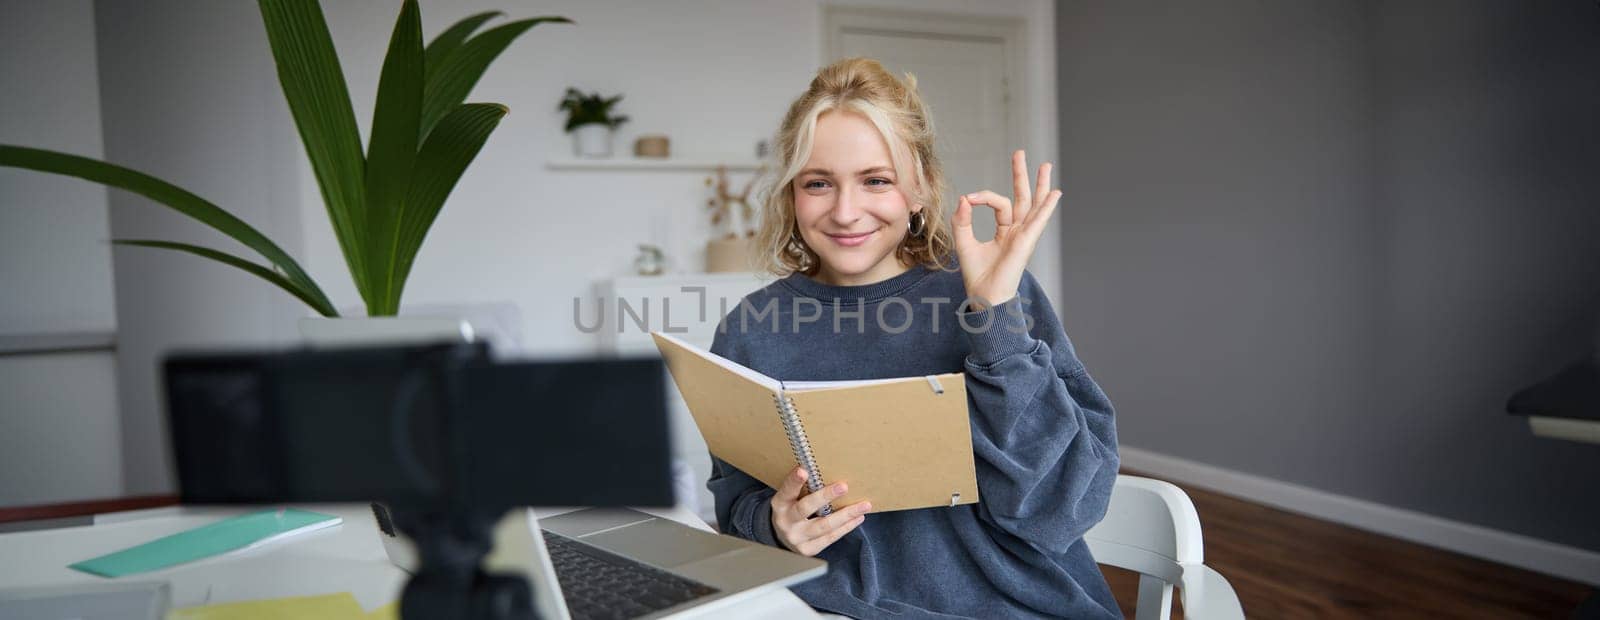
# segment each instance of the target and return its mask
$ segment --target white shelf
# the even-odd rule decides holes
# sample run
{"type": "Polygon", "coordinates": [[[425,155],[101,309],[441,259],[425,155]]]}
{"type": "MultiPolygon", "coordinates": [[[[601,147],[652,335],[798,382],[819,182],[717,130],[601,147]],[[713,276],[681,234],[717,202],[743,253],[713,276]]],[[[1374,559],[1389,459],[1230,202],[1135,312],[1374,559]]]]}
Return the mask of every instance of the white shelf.
{"type": "Polygon", "coordinates": [[[659,285],[670,286],[720,285],[733,284],[741,285],[752,282],[759,282],[758,288],[772,281],[775,277],[769,274],[750,272],[721,272],[715,273],[689,272],[687,273],[668,273],[657,275],[619,275],[610,279],[611,286],[618,289],[641,286],[655,286],[659,285]]]}
{"type": "Polygon", "coordinates": [[[749,157],[729,157],[721,159],[710,157],[674,158],[640,158],[629,156],[620,156],[606,159],[586,159],[571,157],[553,158],[547,161],[547,168],[554,170],[648,170],[671,171],[700,171],[711,172],[721,165],[732,171],[754,171],[763,163],[749,157]]]}

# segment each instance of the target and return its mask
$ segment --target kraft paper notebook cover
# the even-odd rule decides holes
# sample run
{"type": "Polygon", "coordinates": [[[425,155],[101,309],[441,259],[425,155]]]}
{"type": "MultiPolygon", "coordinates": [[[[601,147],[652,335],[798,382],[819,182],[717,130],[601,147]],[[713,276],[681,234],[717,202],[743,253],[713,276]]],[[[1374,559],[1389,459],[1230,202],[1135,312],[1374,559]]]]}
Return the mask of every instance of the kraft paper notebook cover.
{"type": "Polygon", "coordinates": [[[861,501],[871,501],[875,512],[977,503],[978,497],[964,374],[957,373],[903,378],[829,382],[781,382],[660,332],[651,333],[712,454],[776,489],[797,464],[806,468],[811,492],[837,481],[847,481],[850,493],[832,503],[840,507],[861,501]]]}

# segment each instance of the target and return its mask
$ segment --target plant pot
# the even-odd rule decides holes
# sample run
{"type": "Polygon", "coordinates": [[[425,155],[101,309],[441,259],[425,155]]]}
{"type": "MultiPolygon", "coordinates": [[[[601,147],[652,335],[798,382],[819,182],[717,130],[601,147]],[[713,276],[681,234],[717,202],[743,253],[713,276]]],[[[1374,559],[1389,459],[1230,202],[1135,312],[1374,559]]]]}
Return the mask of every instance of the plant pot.
{"type": "Polygon", "coordinates": [[[455,318],[421,317],[308,317],[300,319],[298,328],[305,343],[314,346],[377,345],[414,344],[445,341],[456,342],[476,340],[473,329],[466,321],[455,318]]]}
{"type": "Polygon", "coordinates": [[[725,238],[708,241],[706,247],[706,272],[711,273],[740,272],[751,271],[750,259],[753,239],[746,237],[737,237],[735,238],[725,238]]]}
{"type": "Polygon", "coordinates": [[[613,130],[604,124],[584,124],[574,129],[571,133],[574,139],[574,155],[581,158],[610,158],[612,153],[613,130]]]}

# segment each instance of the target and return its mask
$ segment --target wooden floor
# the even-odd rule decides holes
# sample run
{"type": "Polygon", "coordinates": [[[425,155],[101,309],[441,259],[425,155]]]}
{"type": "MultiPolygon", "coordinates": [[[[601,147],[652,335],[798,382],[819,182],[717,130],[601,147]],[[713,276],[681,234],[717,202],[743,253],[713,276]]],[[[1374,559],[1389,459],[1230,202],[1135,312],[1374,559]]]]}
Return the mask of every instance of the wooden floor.
{"type": "MultiPolygon", "coordinates": [[[[1196,507],[1203,525],[1205,563],[1224,575],[1235,588],[1247,616],[1254,618],[1571,618],[1575,608],[1594,591],[1588,586],[1351,528],[1184,486],[1196,507]]],[[[1137,596],[1137,574],[1109,567],[1105,571],[1120,604],[1130,619],[1137,596]]]]}

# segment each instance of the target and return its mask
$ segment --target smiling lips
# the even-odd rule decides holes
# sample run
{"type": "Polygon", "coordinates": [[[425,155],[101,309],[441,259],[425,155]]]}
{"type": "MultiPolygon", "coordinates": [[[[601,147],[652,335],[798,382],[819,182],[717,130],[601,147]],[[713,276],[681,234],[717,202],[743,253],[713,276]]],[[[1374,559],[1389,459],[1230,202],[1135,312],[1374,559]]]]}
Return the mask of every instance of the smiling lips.
{"type": "Polygon", "coordinates": [[[870,232],[851,234],[834,234],[830,233],[826,235],[839,245],[847,247],[855,247],[863,244],[876,231],[868,231],[870,232]]]}

